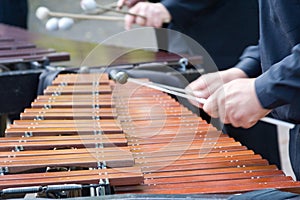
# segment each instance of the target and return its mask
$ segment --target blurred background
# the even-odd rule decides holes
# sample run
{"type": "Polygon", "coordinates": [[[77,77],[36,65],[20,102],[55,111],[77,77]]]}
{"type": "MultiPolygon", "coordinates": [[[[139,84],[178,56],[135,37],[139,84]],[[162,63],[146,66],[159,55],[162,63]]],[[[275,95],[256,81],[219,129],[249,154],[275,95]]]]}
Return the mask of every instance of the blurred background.
{"type": "MultiPolygon", "coordinates": [[[[123,25],[123,21],[110,22],[112,21],[92,21],[94,20],[80,21],[76,22],[76,25],[69,30],[63,31],[52,31],[50,32],[45,29],[45,22],[39,21],[35,16],[35,12],[38,7],[43,6],[47,7],[50,11],[60,12],[81,13],[83,12],[80,6],[80,0],[45,0],[28,0],[29,6],[29,29],[30,31],[42,33],[60,37],[78,40],[85,41],[96,42],[100,42],[112,35],[124,31],[123,25]]],[[[104,5],[110,4],[117,1],[109,0],[96,1],[104,5]]]]}
{"type": "MultiPolygon", "coordinates": [[[[65,38],[74,40],[79,41],[95,43],[100,43],[112,36],[119,33],[125,31],[123,21],[87,20],[81,21],[77,21],[70,30],[48,31],[46,30],[45,25],[46,21],[41,21],[35,17],[35,13],[36,9],[41,6],[47,7],[50,11],[57,12],[75,13],[79,14],[83,12],[80,6],[80,0],[41,0],[28,0],[29,6],[28,27],[29,31],[43,34],[61,38],[65,38]]],[[[154,31],[152,32],[147,31],[143,36],[146,37],[149,43],[156,43],[154,31]]],[[[96,2],[102,5],[110,5],[117,2],[116,0],[102,0],[96,2]]],[[[118,14],[108,13],[104,14],[107,15],[114,15],[123,16],[118,14]]],[[[114,45],[113,41],[109,39],[108,43],[114,45]]],[[[129,41],[128,44],[135,43],[129,41]]]]}
{"type": "MultiPolygon", "coordinates": [[[[90,51],[94,49],[97,44],[105,42],[107,45],[131,47],[135,47],[135,41],[129,41],[125,44],[120,44],[119,42],[109,38],[117,34],[125,31],[123,21],[88,20],[76,21],[70,30],[47,31],[45,27],[46,21],[39,20],[35,15],[36,10],[41,6],[47,7],[50,11],[57,12],[75,13],[79,14],[83,12],[80,6],[80,0],[32,0],[28,0],[29,7],[28,18],[28,31],[50,36],[34,41],[37,45],[48,48],[53,48],[59,51],[68,51],[71,55],[71,62],[61,63],[63,65],[72,66],[76,66],[80,65],[90,51]],[[76,43],[69,40],[77,41],[76,43]],[[57,39],[61,37],[61,40],[57,39]]],[[[155,32],[148,29],[142,35],[151,46],[157,46],[156,41],[155,32]]],[[[116,3],[116,0],[98,0],[97,3],[103,5],[110,5],[116,3]]],[[[109,13],[104,14],[106,15],[112,15],[123,16],[119,14],[109,13]]],[[[131,37],[130,40],[135,37],[131,37]]]]}

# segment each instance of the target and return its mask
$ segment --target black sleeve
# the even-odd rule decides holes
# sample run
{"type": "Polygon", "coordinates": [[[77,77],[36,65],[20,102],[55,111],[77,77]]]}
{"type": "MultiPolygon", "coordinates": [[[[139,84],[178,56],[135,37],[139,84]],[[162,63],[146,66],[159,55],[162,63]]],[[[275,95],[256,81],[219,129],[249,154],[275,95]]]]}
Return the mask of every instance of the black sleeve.
{"type": "Polygon", "coordinates": [[[164,0],[160,2],[167,8],[167,9],[170,13],[172,17],[172,21],[177,24],[182,24],[187,23],[187,22],[192,20],[195,16],[199,15],[204,12],[205,12],[215,6],[223,0],[172,0],[164,0]]]}
{"type": "Polygon", "coordinates": [[[237,63],[235,67],[240,69],[244,71],[247,75],[250,78],[254,78],[258,76],[262,73],[260,64],[260,60],[259,45],[255,46],[250,46],[245,49],[240,59],[239,63],[237,63]]]}
{"type": "Polygon", "coordinates": [[[300,92],[299,94],[300,88],[300,44],[297,44],[292,50],[291,54],[272,66],[270,69],[258,77],[255,82],[256,92],[261,104],[264,108],[271,109],[283,105],[290,103],[296,99],[300,99],[300,92]]]}

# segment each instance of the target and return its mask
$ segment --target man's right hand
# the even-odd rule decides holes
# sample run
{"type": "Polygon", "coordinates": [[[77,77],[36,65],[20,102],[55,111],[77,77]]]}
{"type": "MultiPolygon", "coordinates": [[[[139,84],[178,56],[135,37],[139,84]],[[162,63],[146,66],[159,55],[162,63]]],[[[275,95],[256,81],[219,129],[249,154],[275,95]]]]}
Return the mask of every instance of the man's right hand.
{"type": "Polygon", "coordinates": [[[158,28],[162,27],[163,23],[169,23],[171,20],[171,16],[169,12],[164,5],[160,3],[140,2],[128,10],[132,15],[127,14],[124,19],[125,23],[124,24],[126,30],[130,30],[133,24],[137,24],[141,26],[146,26],[151,27],[158,28]]]}

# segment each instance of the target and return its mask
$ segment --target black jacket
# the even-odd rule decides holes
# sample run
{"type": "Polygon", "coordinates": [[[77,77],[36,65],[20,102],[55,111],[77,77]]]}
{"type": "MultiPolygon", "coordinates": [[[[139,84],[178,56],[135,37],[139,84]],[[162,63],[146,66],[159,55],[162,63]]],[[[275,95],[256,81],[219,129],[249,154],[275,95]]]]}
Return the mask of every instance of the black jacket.
{"type": "Polygon", "coordinates": [[[168,10],[172,16],[172,20],[169,28],[176,30],[187,35],[195,40],[206,49],[217,65],[219,69],[225,69],[231,67],[238,62],[238,59],[246,46],[256,44],[258,39],[258,9],[257,0],[163,0],[161,2],[168,10]]]}
{"type": "Polygon", "coordinates": [[[27,28],[27,21],[28,7],[27,0],[0,0],[0,23],[16,26],[24,28],[27,28]]]}
{"type": "Polygon", "coordinates": [[[300,37],[300,1],[290,0],[260,0],[260,38],[258,46],[253,46],[246,49],[241,59],[241,61],[237,66],[248,74],[249,77],[258,77],[255,82],[256,92],[261,104],[264,108],[273,109],[272,113],[274,117],[284,120],[296,123],[300,123],[300,37]]]}

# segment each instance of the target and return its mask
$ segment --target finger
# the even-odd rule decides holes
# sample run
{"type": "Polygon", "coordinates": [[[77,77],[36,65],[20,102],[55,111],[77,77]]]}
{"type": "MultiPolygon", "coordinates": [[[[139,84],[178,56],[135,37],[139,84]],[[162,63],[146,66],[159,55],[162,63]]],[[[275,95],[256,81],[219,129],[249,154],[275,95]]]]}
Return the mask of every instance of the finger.
{"type": "Polygon", "coordinates": [[[148,17],[146,21],[146,17],[139,17],[142,16],[146,16],[147,11],[148,7],[148,4],[146,3],[139,3],[136,5],[138,8],[138,12],[134,13],[140,16],[137,16],[135,21],[136,21],[137,24],[141,26],[145,26],[147,23],[148,19],[148,17]]]}
{"type": "MultiPolygon", "coordinates": [[[[203,98],[203,93],[200,91],[192,91],[188,88],[185,88],[185,93],[188,95],[200,98],[203,98]]],[[[202,108],[203,106],[203,104],[196,101],[192,100],[189,99],[190,103],[197,107],[202,108]]]]}
{"type": "Polygon", "coordinates": [[[227,114],[223,111],[221,111],[225,109],[220,109],[220,106],[218,112],[219,118],[219,120],[224,124],[231,124],[230,120],[227,114]]]}
{"type": "Polygon", "coordinates": [[[205,98],[206,97],[205,92],[206,91],[193,91],[191,94],[196,97],[201,98],[205,98]]]}
{"type": "Polygon", "coordinates": [[[206,88],[206,84],[203,80],[202,77],[200,77],[194,81],[187,86],[187,88],[188,88],[193,91],[196,90],[202,89],[206,88]]]}
{"type": "Polygon", "coordinates": [[[204,104],[203,106],[203,110],[209,115],[213,118],[219,118],[219,114],[218,107],[216,106],[205,106],[210,104],[204,104]]]}
{"type": "Polygon", "coordinates": [[[156,18],[154,18],[154,20],[152,24],[153,25],[147,25],[149,26],[153,26],[155,28],[161,28],[163,24],[163,20],[156,18]]]}
{"type": "Polygon", "coordinates": [[[218,118],[219,117],[219,113],[218,109],[217,100],[215,97],[215,95],[214,95],[210,97],[209,97],[206,102],[203,106],[203,110],[212,117],[214,118],[218,118]]]}
{"type": "Polygon", "coordinates": [[[145,26],[147,24],[147,20],[144,18],[139,16],[135,18],[137,19],[135,20],[136,24],[140,25],[141,26],[145,26]]]}
{"type": "MultiPolygon", "coordinates": [[[[194,100],[188,99],[191,104],[197,107],[202,108],[203,106],[203,104],[199,102],[194,100]]],[[[199,97],[194,94],[197,93],[198,95],[202,92],[198,91],[194,91],[186,90],[185,94],[186,92],[186,94],[194,97],[199,97]]],[[[198,98],[203,98],[201,97],[200,97],[198,98]]]]}
{"type": "Polygon", "coordinates": [[[156,28],[161,28],[162,27],[164,22],[164,18],[160,17],[161,18],[157,17],[156,18],[152,18],[154,19],[153,22],[152,26],[156,28]]]}
{"type": "Polygon", "coordinates": [[[210,95],[208,90],[207,89],[207,88],[198,87],[196,84],[192,84],[188,85],[185,89],[186,93],[196,97],[201,98],[207,99],[209,96],[210,95]]]}
{"type": "Polygon", "coordinates": [[[193,82],[185,88],[187,89],[185,90],[192,91],[191,93],[195,96],[197,97],[206,99],[211,95],[206,84],[203,80],[199,79],[199,80],[193,82]]]}
{"type": "Polygon", "coordinates": [[[221,122],[222,121],[224,123],[230,123],[230,121],[224,107],[222,105],[218,104],[217,108],[218,106],[218,116],[221,122]]]}
{"type": "Polygon", "coordinates": [[[124,20],[124,26],[125,30],[130,30],[132,26],[132,24],[136,23],[135,22],[135,18],[137,17],[130,15],[125,15],[124,20]]]}
{"type": "Polygon", "coordinates": [[[232,113],[234,112],[230,113],[229,112],[228,117],[231,125],[232,123],[232,126],[237,127],[241,127],[246,126],[247,121],[248,119],[243,118],[241,114],[238,112],[236,112],[232,113]]]}
{"type": "Polygon", "coordinates": [[[202,98],[204,98],[204,95],[202,91],[194,90],[193,90],[188,86],[184,89],[186,94],[197,97],[202,98]]]}
{"type": "Polygon", "coordinates": [[[199,108],[203,108],[203,104],[193,100],[189,100],[190,103],[195,106],[199,108]]]}
{"type": "Polygon", "coordinates": [[[228,117],[226,115],[223,122],[225,124],[230,124],[230,121],[228,117]]]}
{"type": "Polygon", "coordinates": [[[160,3],[155,3],[152,11],[152,15],[154,20],[152,26],[156,27],[154,28],[158,28],[162,27],[163,23],[166,22],[170,22],[171,18],[171,15],[164,5],[160,3]]]}
{"type": "Polygon", "coordinates": [[[153,8],[151,12],[150,11],[151,16],[150,16],[153,20],[148,22],[147,26],[152,26],[156,28],[158,28],[162,27],[163,21],[164,21],[162,17],[163,17],[162,12],[164,11],[162,10],[158,7],[157,6],[153,8]]]}
{"type": "Polygon", "coordinates": [[[125,3],[125,5],[129,8],[133,7],[135,5],[139,2],[141,2],[141,0],[126,0],[125,3]]]}
{"type": "Polygon", "coordinates": [[[246,129],[250,128],[255,125],[258,121],[256,120],[251,120],[241,125],[241,127],[246,128],[246,129]]]}
{"type": "MultiPolygon", "coordinates": [[[[124,19],[125,23],[123,24],[125,24],[125,28],[126,30],[130,30],[132,26],[136,21],[136,16],[132,15],[126,15],[124,19]]],[[[136,14],[138,14],[139,13],[140,5],[138,4],[136,5],[129,10],[129,13],[136,14]]]]}
{"type": "Polygon", "coordinates": [[[117,3],[117,10],[121,10],[122,8],[125,4],[125,1],[127,0],[119,0],[117,3]]]}
{"type": "Polygon", "coordinates": [[[228,117],[228,113],[227,110],[228,110],[225,103],[226,103],[225,100],[227,98],[225,98],[223,93],[221,89],[220,89],[215,92],[217,96],[217,103],[219,119],[224,123],[228,123],[230,122],[228,117]]]}

